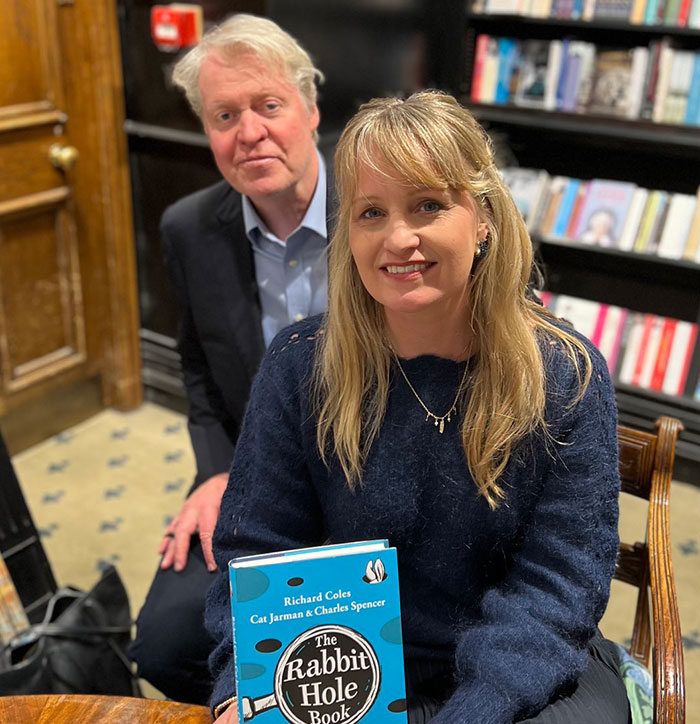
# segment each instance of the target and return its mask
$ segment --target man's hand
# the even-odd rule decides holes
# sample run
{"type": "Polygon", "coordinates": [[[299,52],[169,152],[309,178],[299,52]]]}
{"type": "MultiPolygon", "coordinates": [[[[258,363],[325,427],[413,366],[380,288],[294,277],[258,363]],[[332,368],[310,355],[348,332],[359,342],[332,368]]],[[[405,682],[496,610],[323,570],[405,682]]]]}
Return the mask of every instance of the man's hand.
{"type": "Polygon", "coordinates": [[[217,570],[212,551],[212,537],[219,513],[222,497],[228,481],[228,473],[221,473],[211,477],[200,485],[185,501],[182,507],[168,527],[159,548],[159,553],[163,556],[160,567],[165,570],[174,564],[175,571],[180,572],[186,565],[191,537],[195,532],[199,533],[205,562],[209,571],[217,570]]]}

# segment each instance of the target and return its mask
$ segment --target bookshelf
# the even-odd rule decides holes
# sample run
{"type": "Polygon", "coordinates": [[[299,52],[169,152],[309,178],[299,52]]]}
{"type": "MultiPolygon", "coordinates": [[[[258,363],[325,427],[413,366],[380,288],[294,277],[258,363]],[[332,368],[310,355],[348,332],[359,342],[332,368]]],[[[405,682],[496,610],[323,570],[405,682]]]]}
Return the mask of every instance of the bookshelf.
{"type": "MultiPolygon", "coordinates": [[[[633,24],[623,19],[608,18],[587,20],[551,17],[532,17],[516,13],[476,12],[468,2],[465,11],[464,76],[458,86],[461,101],[470,109],[498,143],[502,142],[511,156],[510,165],[544,170],[550,174],[582,179],[606,179],[633,183],[648,189],[660,189],[671,193],[696,194],[700,179],[700,126],[590,112],[580,106],[568,112],[516,105],[513,84],[509,87],[506,100],[482,102],[473,98],[472,77],[477,56],[477,39],[480,34],[524,41],[583,41],[601,49],[630,49],[661,41],[675,51],[697,51],[700,47],[700,28],[657,24],[633,24]]],[[[532,234],[538,260],[545,274],[546,290],[700,325],[700,264],[550,238],[536,232],[532,234]]],[[[695,345],[683,396],[673,396],[616,381],[617,398],[621,422],[650,430],[656,417],[670,413],[682,419],[685,428],[678,445],[678,465],[691,481],[700,469],[700,403],[693,398],[700,371],[700,340],[695,345]]]]}

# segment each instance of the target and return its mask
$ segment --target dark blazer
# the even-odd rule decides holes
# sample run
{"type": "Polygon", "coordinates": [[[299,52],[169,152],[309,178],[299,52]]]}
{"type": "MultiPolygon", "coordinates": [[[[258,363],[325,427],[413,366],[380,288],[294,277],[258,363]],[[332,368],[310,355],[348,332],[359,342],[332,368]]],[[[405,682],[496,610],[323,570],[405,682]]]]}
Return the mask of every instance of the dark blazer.
{"type": "MultiPolygon", "coordinates": [[[[261,310],[255,275],[253,252],[245,232],[240,195],[224,180],[214,185],[186,197],[167,208],[162,218],[160,230],[165,259],[181,313],[178,344],[189,403],[188,425],[197,464],[197,475],[193,488],[215,474],[228,471],[248,399],[250,388],[265,349],[261,323],[261,310]]],[[[334,206],[333,177],[329,171],[327,179],[327,212],[329,234],[334,206]]],[[[327,170],[332,167],[326,159],[327,170]]]]}

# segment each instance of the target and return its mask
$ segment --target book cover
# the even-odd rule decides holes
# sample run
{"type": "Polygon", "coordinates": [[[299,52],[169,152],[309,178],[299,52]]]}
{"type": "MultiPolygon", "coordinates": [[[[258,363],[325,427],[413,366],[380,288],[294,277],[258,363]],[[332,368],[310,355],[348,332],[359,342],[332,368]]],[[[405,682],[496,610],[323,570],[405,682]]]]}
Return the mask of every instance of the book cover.
{"type": "Polygon", "coordinates": [[[590,340],[600,351],[600,344],[604,327],[606,323],[607,317],[609,310],[609,305],[602,303],[600,306],[599,313],[590,340]]]}
{"type": "Polygon", "coordinates": [[[594,20],[609,19],[628,19],[632,11],[634,0],[597,0],[595,5],[594,16],[594,20]]]}
{"type": "Polygon", "coordinates": [[[547,195],[541,211],[541,217],[537,223],[537,232],[543,236],[548,236],[554,223],[568,181],[568,177],[562,176],[555,176],[550,179],[547,191],[547,195]]]}
{"type": "Polygon", "coordinates": [[[651,119],[653,111],[659,67],[659,61],[662,49],[668,42],[666,38],[659,40],[652,40],[649,45],[649,54],[644,82],[644,87],[639,117],[646,119],[651,119]]]}
{"type": "Polygon", "coordinates": [[[671,48],[669,44],[662,41],[662,45],[659,57],[658,70],[651,119],[656,123],[660,123],[664,121],[664,114],[666,99],[671,79],[671,71],[673,66],[675,50],[671,48]]]}
{"type": "Polygon", "coordinates": [[[644,16],[647,4],[646,0],[634,0],[634,2],[630,13],[629,20],[631,24],[642,24],[644,20],[644,16]]]}
{"type": "Polygon", "coordinates": [[[581,215],[590,187],[591,181],[584,181],[579,185],[577,196],[570,217],[569,222],[566,228],[564,235],[566,239],[573,239],[579,224],[581,215]]]}
{"type": "Polygon", "coordinates": [[[643,211],[638,230],[634,243],[633,250],[640,253],[645,252],[655,219],[657,215],[661,201],[663,192],[659,190],[651,190],[648,195],[644,210],[643,211]]]}
{"type": "Polygon", "coordinates": [[[656,318],[654,314],[644,314],[643,319],[637,352],[633,367],[632,376],[630,383],[635,386],[640,386],[643,369],[646,357],[647,350],[656,318]]]}
{"type": "Polygon", "coordinates": [[[615,247],[620,235],[636,187],[633,183],[596,179],[591,182],[581,213],[580,219],[575,238],[582,243],[591,244],[607,247],[615,247]]]}
{"type": "Polygon", "coordinates": [[[658,256],[673,259],[680,259],[683,253],[695,210],[697,198],[693,195],[677,193],[671,195],[665,222],[656,252],[658,256]]]}
{"type": "Polygon", "coordinates": [[[630,89],[626,117],[632,119],[636,119],[640,117],[643,100],[644,90],[644,86],[649,58],[649,48],[642,46],[638,46],[633,49],[632,54],[632,66],[630,76],[630,89]]]}
{"type": "Polygon", "coordinates": [[[598,342],[598,348],[603,356],[606,360],[610,374],[613,375],[616,365],[628,312],[626,309],[613,305],[608,305],[604,323],[598,342]]]}
{"type": "Polygon", "coordinates": [[[470,93],[470,97],[473,102],[481,102],[481,87],[488,48],[489,40],[489,36],[485,34],[479,34],[476,39],[472,75],[472,81],[470,93]]]}
{"type": "Polygon", "coordinates": [[[579,83],[582,70],[582,57],[580,49],[580,43],[576,41],[572,41],[569,46],[564,75],[560,103],[557,109],[566,112],[572,112],[576,109],[579,83]]]}
{"type": "Polygon", "coordinates": [[[549,176],[546,171],[542,170],[516,167],[508,167],[501,171],[503,179],[509,189],[515,204],[529,229],[535,218],[540,204],[545,193],[549,176]]]}
{"type": "Polygon", "coordinates": [[[667,0],[664,8],[663,21],[664,25],[677,25],[678,21],[680,6],[680,0],[667,0]]]}
{"type": "Polygon", "coordinates": [[[493,103],[502,105],[508,102],[510,94],[511,79],[517,62],[518,48],[515,40],[511,38],[501,37],[498,41],[499,56],[496,83],[496,88],[493,103]]]}
{"type": "Polygon", "coordinates": [[[694,55],[691,51],[674,51],[667,90],[662,115],[663,122],[680,124],[684,122],[692,79],[694,55]]]}
{"type": "Polygon", "coordinates": [[[691,4],[689,12],[687,27],[694,28],[700,28],[700,0],[691,0],[691,4]]]}
{"type": "Polygon", "coordinates": [[[581,61],[575,99],[574,110],[579,113],[586,113],[588,108],[592,91],[594,76],[596,53],[596,47],[593,43],[583,42],[579,42],[576,47],[576,52],[580,55],[581,61]]]}
{"type": "Polygon", "coordinates": [[[556,305],[557,295],[554,295],[552,292],[544,290],[538,290],[537,294],[542,302],[544,307],[551,311],[556,305]]]}
{"type": "Polygon", "coordinates": [[[552,311],[557,316],[567,321],[581,334],[589,339],[593,336],[600,311],[600,303],[593,301],[566,295],[558,295],[556,306],[552,311]]]}
{"type": "Polygon", "coordinates": [[[556,110],[557,90],[562,67],[563,51],[564,46],[562,40],[552,40],[549,45],[549,50],[545,83],[544,108],[547,110],[556,110]]]}
{"type": "Polygon", "coordinates": [[[565,188],[557,214],[550,233],[551,237],[556,238],[564,238],[571,217],[581,184],[580,179],[570,178],[565,188]]]}
{"type": "Polygon", "coordinates": [[[617,346],[616,355],[614,361],[609,361],[609,367],[611,375],[617,382],[623,382],[621,376],[626,358],[626,354],[630,339],[632,330],[636,328],[635,322],[636,318],[635,313],[628,311],[624,323],[620,330],[621,334],[617,346]]]}
{"type": "Polygon", "coordinates": [[[634,245],[637,235],[649,192],[646,188],[638,187],[634,192],[630,204],[618,241],[617,246],[620,250],[629,251],[633,250],[634,245]]]}
{"type": "Polygon", "coordinates": [[[534,108],[544,108],[545,84],[549,54],[549,41],[543,40],[528,40],[523,43],[518,76],[518,81],[514,98],[514,103],[519,106],[534,108]]]}
{"type": "Polygon", "coordinates": [[[587,112],[603,115],[626,116],[630,105],[631,97],[631,89],[632,69],[634,57],[633,49],[600,50],[596,55],[593,76],[593,82],[587,112]]]}
{"type": "Polygon", "coordinates": [[[235,558],[229,564],[239,722],[257,717],[268,724],[368,724],[407,723],[396,550],[385,541],[370,541],[235,558]]]}
{"type": "Polygon", "coordinates": [[[561,56],[561,61],[556,85],[555,96],[555,101],[554,110],[563,110],[564,95],[567,73],[567,68],[569,61],[569,48],[571,41],[568,37],[561,40],[562,45],[561,56]]]}
{"type": "Polygon", "coordinates": [[[670,196],[669,192],[659,191],[659,202],[655,217],[652,224],[646,245],[643,251],[650,254],[656,254],[658,247],[662,230],[668,214],[670,196]]]}
{"type": "Polygon", "coordinates": [[[689,15],[691,7],[691,0],[680,0],[677,20],[676,21],[676,25],[679,27],[686,27],[688,24],[689,15]]]}
{"type": "Polygon", "coordinates": [[[700,263],[700,188],[699,186],[696,195],[696,201],[694,214],[690,226],[682,256],[685,261],[695,261],[700,263]]]}
{"type": "Polygon", "coordinates": [[[654,370],[659,353],[662,337],[663,328],[665,320],[663,317],[654,316],[651,325],[648,337],[641,362],[641,367],[637,384],[644,389],[650,389],[654,370]]]}
{"type": "Polygon", "coordinates": [[[666,318],[663,323],[657,356],[651,378],[649,387],[653,390],[661,391],[666,370],[671,350],[671,346],[677,322],[675,319],[666,318]]]}
{"type": "Polygon", "coordinates": [[[482,103],[490,104],[494,101],[498,76],[499,58],[499,38],[488,36],[487,45],[481,80],[479,101],[482,103]]]}
{"type": "MultiPolygon", "coordinates": [[[[697,52],[693,54],[693,64],[691,72],[691,78],[683,121],[684,125],[700,125],[700,53],[697,52]]],[[[700,0],[698,0],[698,4],[700,7],[700,0]]]]}
{"type": "Polygon", "coordinates": [[[624,340],[624,349],[617,372],[617,376],[620,383],[631,385],[639,355],[646,315],[636,312],[628,316],[629,329],[624,340]]]}
{"type": "Polygon", "coordinates": [[[672,343],[665,375],[663,381],[662,390],[666,395],[679,396],[683,395],[690,364],[694,349],[697,336],[698,328],[696,324],[681,320],[677,320],[676,328],[672,343]]]}

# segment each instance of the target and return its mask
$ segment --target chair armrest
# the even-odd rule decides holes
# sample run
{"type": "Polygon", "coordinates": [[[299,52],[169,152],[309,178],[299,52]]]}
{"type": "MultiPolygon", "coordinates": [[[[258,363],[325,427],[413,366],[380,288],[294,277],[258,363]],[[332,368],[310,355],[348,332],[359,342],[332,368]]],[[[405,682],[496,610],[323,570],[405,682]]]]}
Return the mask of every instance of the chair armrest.
{"type": "Polygon", "coordinates": [[[672,566],[669,509],[670,492],[676,440],[683,427],[679,420],[663,416],[657,422],[658,438],[650,498],[648,529],[648,538],[654,646],[653,674],[654,680],[654,724],[685,724],[685,713],[684,666],[679,613],[672,566]]]}

